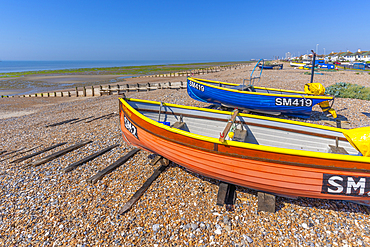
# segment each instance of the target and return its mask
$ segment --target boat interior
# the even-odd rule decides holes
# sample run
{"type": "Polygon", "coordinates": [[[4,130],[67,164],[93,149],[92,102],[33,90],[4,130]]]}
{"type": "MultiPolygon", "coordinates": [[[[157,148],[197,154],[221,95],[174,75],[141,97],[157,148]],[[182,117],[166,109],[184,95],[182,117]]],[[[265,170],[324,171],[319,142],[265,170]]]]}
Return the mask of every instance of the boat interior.
{"type": "MultiPolygon", "coordinates": [[[[361,155],[346,139],[343,133],[324,129],[265,119],[243,116],[237,116],[231,129],[234,133],[233,138],[228,137],[225,139],[234,141],[266,146],[326,153],[333,153],[349,155],[361,155]]],[[[160,123],[192,133],[208,137],[219,138],[231,117],[231,113],[229,114],[190,109],[173,106],[169,106],[161,103],[160,105],[147,102],[127,101],[131,106],[145,116],[160,123]]]]}
{"type": "Polygon", "coordinates": [[[242,91],[254,92],[258,93],[275,94],[293,95],[306,96],[312,96],[311,94],[307,94],[303,92],[292,92],[280,89],[275,89],[260,87],[255,87],[251,85],[241,85],[243,84],[237,85],[232,85],[215,82],[205,81],[201,81],[201,82],[220,87],[237,90],[242,91]]]}

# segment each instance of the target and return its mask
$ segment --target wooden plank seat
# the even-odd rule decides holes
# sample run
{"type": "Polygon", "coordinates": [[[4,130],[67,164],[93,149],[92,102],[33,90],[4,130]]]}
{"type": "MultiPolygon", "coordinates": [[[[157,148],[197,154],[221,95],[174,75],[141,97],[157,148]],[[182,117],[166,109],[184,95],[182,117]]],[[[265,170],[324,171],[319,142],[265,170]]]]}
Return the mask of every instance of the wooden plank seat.
{"type": "Polygon", "coordinates": [[[243,91],[256,92],[256,91],[252,85],[243,85],[238,88],[239,91],[243,91]]]}
{"type": "Polygon", "coordinates": [[[342,147],[332,145],[328,145],[329,147],[329,153],[342,154],[350,154],[346,151],[347,150],[342,147]]]}
{"type": "Polygon", "coordinates": [[[174,128],[175,128],[183,130],[189,132],[189,130],[185,122],[176,122],[169,127],[174,128]]]}
{"type": "Polygon", "coordinates": [[[232,139],[234,141],[242,142],[246,142],[246,138],[248,134],[248,131],[247,130],[237,129],[234,131],[234,135],[232,139]]]}

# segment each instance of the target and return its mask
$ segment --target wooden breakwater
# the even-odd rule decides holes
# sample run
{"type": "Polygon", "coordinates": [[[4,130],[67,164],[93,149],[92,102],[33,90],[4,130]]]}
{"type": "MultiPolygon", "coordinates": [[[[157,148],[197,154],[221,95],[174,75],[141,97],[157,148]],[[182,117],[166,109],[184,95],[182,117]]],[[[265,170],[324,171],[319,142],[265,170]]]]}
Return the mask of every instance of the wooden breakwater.
{"type": "MultiPolygon", "coordinates": [[[[112,85],[114,84],[100,85],[90,86],[76,87],[75,90],[63,91],[46,92],[30,94],[10,96],[6,96],[2,95],[1,97],[69,97],[90,97],[107,95],[118,94],[135,91],[139,92],[142,91],[148,91],[162,89],[186,89],[186,82],[180,81],[178,82],[145,83],[127,84],[121,84],[112,85]]],[[[251,64],[235,64],[235,65],[196,69],[194,70],[170,73],[162,74],[139,76],[133,78],[148,78],[159,77],[168,78],[188,76],[193,76],[202,75],[210,73],[214,73],[227,70],[233,70],[242,68],[251,64]]]]}
{"type": "Polygon", "coordinates": [[[116,85],[105,85],[86,87],[77,88],[72,91],[64,91],[49,93],[39,93],[24,95],[8,96],[11,97],[90,97],[107,95],[120,94],[127,92],[132,92],[149,91],[161,89],[186,89],[186,82],[181,81],[179,82],[173,82],[151,83],[143,83],[116,85]]]}

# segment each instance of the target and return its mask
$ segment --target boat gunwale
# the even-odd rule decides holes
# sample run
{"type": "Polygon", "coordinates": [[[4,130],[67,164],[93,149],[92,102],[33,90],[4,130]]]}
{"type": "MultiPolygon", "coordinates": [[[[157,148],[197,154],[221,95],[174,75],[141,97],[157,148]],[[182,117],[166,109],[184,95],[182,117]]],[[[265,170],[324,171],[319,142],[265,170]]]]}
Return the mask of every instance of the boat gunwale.
{"type": "MultiPolygon", "coordinates": [[[[297,121],[286,119],[277,118],[265,116],[256,115],[245,113],[238,112],[238,116],[242,117],[253,118],[261,120],[265,120],[273,122],[279,122],[283,123],[303,126],[308,127],[315,129],[320,129],[342,133],[346,131],[347,130],[343,129],[327,126],[309,123],[297,121]]],[[[229,116],[231,116],[231,112],[227,111],[207,108],[198,107],[181,105],[163,102],[154,101],[146,100],[131,98],[121,98],[119,99],[125,100],[155,105],[160,105],[162,102],[162,106],[176,107],[177,108],[188,110],[194,110],[203,112],[207,112],[221,114],[229,116]]]]}
{"type": "MultiPolygon", "coordinates": [[[[145,116],[130,105],[126,100],[135,102],[139,102],[159,105],[160,102],[141,100],[126,98],[120,98],[120,102],[133,113],[142,120],[147,122],[150,124],[160,128],[180,135],[199,140],[219,145],[230,146],[238,148],[255,150],[265,152],[269,152],[279,154],[298,156],[302,156],[311,158],[331,160],[344,161],[349,162],[370,163],[370,157],[359,156],[316,152],[313,151],[297,150],[287,148],[273,147],[255,144],[226,140],[225,142],[221,142],[216,138],[204,136],[197,134],[170,127],[160,123],[145,116]]],[[[313,124],[304,123],[299,122],[291,123],[295,121],[286,120],[282,121],[280,119],[272,120],[271,118],[258,116],[252,116],[255,117],[261,117],[261,119],[276,121],[277,120],[288,123],[301,125],[309,127],[325,129],[343,133],[345,131],[336,128],[317,125],[313,126],[308,126],[313,124]]],[[[222,111],[177,105],[173,104],[163,103],[163,105],[192,110],[207,111],[228,115],[231,113],[222,111]]],[[[342,169],[348,171],[349,168],[353,171],[359,171],[370,172],[370,170],[354,168],[336,167],[331,167],[336,170],[342,169]]],[[[237,114],[241,116],[250,114],[237,114]]],[[[313,167],[320,167],[317,165],[313,165],[313,167]]],[[[270,160],[275,162],[278,160],[270,160]]],[[[330,168],[325,166],[321,167],[330,168]]],[[[232,155],[231,153],[226,155],[232,155]]],[[[305,166],[307,164],[301,164],[305,166]]]]}
{"type": "MultiPolygon", "coordinates": [[[[336,140],[336,137],[334,136],[327,135],[318,133],[314,133],[306,131],[300,130],[293,130],[288,128],[282,127],[272,126],[268,126],[269,128],[279,130],[288,131],[301,134],[305,134],[307,135],[309,134],[314,136],[319,137],[336,140]]],[[[161,114],[175,115],[178,116],[182,115],[182,116],[198,118],[202,119],[213,120],[223,122],[228,122],[228,120],[226,119],[219,118],[215,118],[204,116],[202,116],[187,114],[170,112],[170,111],[161,110],[161,114]]],[[[250,126],[263,127],[267,128],[267,125],[259,124],[260,123],[244,122],[239,120],[235,120],[234,123],[243,124],[250,126]]],[[[147,112],[151,112],[155,113],[159,111],[148,109],[138,109],[147,112]]],[[[346,138],[342,137],[338,137],[338,140],[345,141],[349,142],[346,138]]]]}
{"type": "Polygon", "coordinates": [[[305,91],[299,91],[289,90],[261,87],[256,87],[254,88],[273,91],[292,93],[303,94],[307,96],[300,95],[280,94],[266,93],[254,92],[246,91],[242,91],[234,89],[226,88],[213,85],[206,83],[207,81],[208,82],[227,85],[234,86],[240,86],[241,84],[230,83],[218,81],[215,81],[204,79],[189,77],[187,79],[194,82],[210,87],[222,90],[238,93],[249,94],[258,95],[278,97],[297,98],[308,98],[319,99],[334,100],[334,96],[329,95],[321,96],[304,92],[305,91]],[[198,80],[202,80],[203,81],[198,81],[198,80]]]}

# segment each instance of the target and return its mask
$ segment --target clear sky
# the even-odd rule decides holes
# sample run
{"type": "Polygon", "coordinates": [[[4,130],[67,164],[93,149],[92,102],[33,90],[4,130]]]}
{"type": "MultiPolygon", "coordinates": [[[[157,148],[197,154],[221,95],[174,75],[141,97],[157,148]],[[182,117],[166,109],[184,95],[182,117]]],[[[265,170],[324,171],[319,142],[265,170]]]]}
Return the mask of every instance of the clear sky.
{"type": "Polygon", "coordinates": [[[232,61],[264,58],[283,57],[287,51],[298,56],[318,47],[318,54],[328,53],[332,51],[345,51],[370,50],[370,21],[369,14],[370,0],[358,1],[327,0],[322,1],[244,0],[239,1],[233,0],[226,1],[212,0],[172,0],[168,1],[114,0],[96,1],[62,0],[58,1],[50,0],[0,0],[0,60],[183,60],[232,61]]]}

